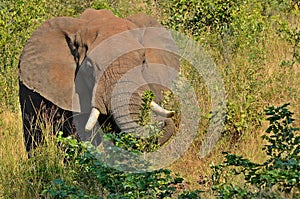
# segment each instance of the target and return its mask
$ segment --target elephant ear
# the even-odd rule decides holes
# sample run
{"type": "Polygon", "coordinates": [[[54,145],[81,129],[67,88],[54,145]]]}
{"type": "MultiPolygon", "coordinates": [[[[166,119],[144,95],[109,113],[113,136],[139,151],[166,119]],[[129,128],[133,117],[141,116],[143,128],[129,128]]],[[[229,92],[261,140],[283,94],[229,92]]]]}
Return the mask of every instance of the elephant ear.
{"type": "Polygon", "coordinates": [[[56,105],[67,110],[71,110],[78,109],[80,106],[72,104],[75,89],[74,86],[74,80],[77,67],[84,58],[86,51],[86,45],[81,43],[80,36],[78,33],[80,27],[84,25],[86,21],[68,17],[59,17],[45,22],[40,28],[35,31],[24,48],[19,63],[19,77],[21,82],[30,89],[38,93],[56,105]]]}
{"type": "Polygon", "coordinates": [[[144,34],[142,39],[142,43],[145,49],[145,56],[146,58],[143,71],[143,76],[148,83],[154,82],[161,83],[161,85],[150,85],[151,88],[155,93],[158,101],[162,100],[162,96],[161,91],[166,90],[171,86],[172,82],[176,77],[180,69],[180,64],[177,46],[170,32],[166,29],[157,21],[153,18],[149,16],[142,14],[137,14],[126,18],[130,21],[134,23],[139,27],[144,29],[144,34]]]}

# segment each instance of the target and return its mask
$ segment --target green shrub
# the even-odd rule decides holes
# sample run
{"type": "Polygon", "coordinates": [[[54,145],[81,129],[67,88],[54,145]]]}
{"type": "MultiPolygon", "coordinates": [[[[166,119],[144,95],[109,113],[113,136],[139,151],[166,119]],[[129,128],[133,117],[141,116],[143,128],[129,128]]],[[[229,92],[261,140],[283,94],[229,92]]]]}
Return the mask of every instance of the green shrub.
{"type": "MultiPolygon", "coordinates": [[[[149,172],[133,173],[120,171],[109,166],[98,157],[102,155],[92,145],[80,142],[70,138],[62,138],[60,133],[58,140],[63,151],[66,151],[66,166],[72,168],[72,179],[66,181],[62,178],[58,178],[54,180],[44,189],[43,194],[45,197],[56,198],[161,198],[170,197],[177,193],[176,187],[180,185],[183,181],[183,179],[172,174],[170,170],[162,169],[149,172]]],[[[185,191],[181,195],[181,199],[184,195],[190,198],[199,198],[198,191],[192,192],[185,191]]]]}
{"type": "Polygon", "coordinates": [[[300,29],[297,27],[289,27],[289,26],[287,22],[280,22],[280,28],[278,28],[277,33],[278,35],[288,42],[291,46],[291,50],[292,58],[289,60],[282,60],[280,64],[282,66],[292,66],[296,64],[296,63],[300,63],[300,54],[299,50],[300,46],[300,29]]]}
{"type": "Polygon", "coordinates": [[[223,164],[217,165],[212,167],[214,171],[213,178],[214,184],[213,188],[217,191],[219,197],[224,198],[240,197],[243,198],[278,198],[287,197],[298,198],[300,195],[300,176],[299,172],[300,168],[300,136],[296,133],[299,129],[292,126],[294,120],[292,117],[293,113],[287,109],[288,104],[284,104],[283,106],[277,107],[270,107],[265,110],[269,122],[269,126],[266,131],[267,135],[262,136],[268,142],[263,149],[269,157],[264,163],[255,163],[241,156],[224,152],[226,160],[223,164]],[[243,175],[246,182],[244,186],[227,183],[225,175],[226,171],[234,175],[243,175]]]}

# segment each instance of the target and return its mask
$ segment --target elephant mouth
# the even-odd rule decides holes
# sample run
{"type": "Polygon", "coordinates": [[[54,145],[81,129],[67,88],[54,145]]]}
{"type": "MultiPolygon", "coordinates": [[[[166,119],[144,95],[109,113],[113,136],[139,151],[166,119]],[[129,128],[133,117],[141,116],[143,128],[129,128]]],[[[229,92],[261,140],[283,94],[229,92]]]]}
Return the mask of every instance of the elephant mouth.
{"type": "MultiPolygon", "coordinates": [[[[99,114],[100,116],[100,112],[97,108],[93,107],[91,111],[90,115],[87,122],[85,126],[85,131],[89,132],[90,131],[92,130],[98,120],[99,114]]],[[[175,113],[175,111],[173,111],[167,110],[162,107],[153,101],[150,104],[150,106],[151,110],[155,112],[157,114],[163,117],[168,118],[172,117],[175,113]]]]}

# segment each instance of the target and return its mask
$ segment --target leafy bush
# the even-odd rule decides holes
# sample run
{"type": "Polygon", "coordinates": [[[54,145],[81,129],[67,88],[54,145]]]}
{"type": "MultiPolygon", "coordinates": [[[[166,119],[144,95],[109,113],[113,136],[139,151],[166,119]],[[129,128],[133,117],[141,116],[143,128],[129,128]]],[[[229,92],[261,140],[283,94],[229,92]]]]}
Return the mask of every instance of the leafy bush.
{"type": "MultiPolygon", "coordinates": [[[[170,197],[177,193],[178,195],[176,188],[183,182],[182,178],[173,175],[170,170],[164,169],[149,172],[135,173],[125,172],[109,167],[106,163],[101,161],[98,157],[102,155],[91,145],[87,143],[79,142],[70,138],[63,138],[60,133],[58,140],[63,151],[67,151],[65,164],[73,169],[72,179],[66,181],[62,178],[58,178],[52,181],[50,185],[42,192],[44,196],[52,198],[161,198],[170,197]]],[[[192,192],[184,191],[181,196],[185,195],[189,198],[198,198],[198,191],[192,192]]]]}
{"type": "Polygon", "coordinates": [[[251,198],[281,198],[290,194],[291,197],[296,198],[300,197],[300,176],[299,172],[300,168],[300,136],[296,133],[299,129],[292,126],[294,120],[292,117],[293,113],[287,109],[288,104],[284,104],[283,106],[277,107],[270,107],[265,110],[266,115],[268,116],[269,126],[266,131],[267,135],[262,136],[268,142],[263,149],[269,157],[263,164],[255,163],[241,156],[224,152],[226,160],[223,164],[217,165],[212,167],[214,171],[213,180],[215,185],[213,187],[221,198],[230,198],[234,197],[251,198]],[[244,187],[228,184],[224,178],[225,171],[229,171],[236,175],[242,174],[245,178],[246,184],[252,185],[250,187],[246,185],[244,187]],[[281,194],[283,191],[286,195],[281,194]]]}
{"type": "Polygon", "coordinates": [[[283,61],[279,64],[282,66],[286,65],[288,66],[292,66],[297,63],[300,63],[300,55],[299,51],[300,45],[300,29],[297,27],[288,27],[290,26],[286,23],[288,22],[282,22],[280,23],[280,27],[278,30],[278,34],[290,44],[292,49],[292,56],[291,60],[281,60],[283,61]]]}

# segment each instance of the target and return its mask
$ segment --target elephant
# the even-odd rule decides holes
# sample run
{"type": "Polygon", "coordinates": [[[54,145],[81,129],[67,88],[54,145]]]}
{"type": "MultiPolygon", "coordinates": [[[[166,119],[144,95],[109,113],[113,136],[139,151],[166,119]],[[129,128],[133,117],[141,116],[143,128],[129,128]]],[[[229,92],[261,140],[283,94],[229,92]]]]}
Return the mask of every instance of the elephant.
{"type": "Polygon", "coordinates": [[[45,22],[34,32],[23,49],[19,63],[19,96],[22,113],[23,129],[26,151],[29,152],[43,141],[42,129],[39,124],[49,124],[54,134],[59,131],[63,131],[63,136],[71,135],[78,139],[85,139],[90,137],[97,121],[100,127],[110,124],[114,132],[132,132],[139,128],[138,119],[142,102],[142,93],[146,90],[152,91],[156,97],[150,104],[152,111],[157,115],[157,119],[161,121],[164,134],[157,140],[161,146],[168,141],[175,132],[175,126],[172,118],[174,111],[164,109],[159,104],[163,97],[162,91],[170,90],[169,86],[179,72],[180,68],[180,63],[175,42],[169,32],[158,22],[153,18],[144,14],[137,14],[124,18],[117,17],[109,10],[86,9],[78,18],[68,17],[56,17],[45,22]]]}

